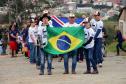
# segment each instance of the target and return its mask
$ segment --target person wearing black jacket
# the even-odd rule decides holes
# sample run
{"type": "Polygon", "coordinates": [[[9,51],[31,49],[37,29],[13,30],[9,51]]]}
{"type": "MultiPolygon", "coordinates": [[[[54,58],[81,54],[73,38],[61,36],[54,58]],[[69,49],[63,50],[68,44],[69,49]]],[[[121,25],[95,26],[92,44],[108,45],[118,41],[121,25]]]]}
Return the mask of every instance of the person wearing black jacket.
{"type": "Polygon", "coordinates": [[[119,52],[120,49],[125,52],[126,52],[126,51],[122,46],[122,45],[124,41],[122,34],[120,30],[117,30],[115,39],[119,40],[118,41],[118,43],[116,47],[117,51],[117,56],[121,55],[120,54],[120,50],[119,52]]]}

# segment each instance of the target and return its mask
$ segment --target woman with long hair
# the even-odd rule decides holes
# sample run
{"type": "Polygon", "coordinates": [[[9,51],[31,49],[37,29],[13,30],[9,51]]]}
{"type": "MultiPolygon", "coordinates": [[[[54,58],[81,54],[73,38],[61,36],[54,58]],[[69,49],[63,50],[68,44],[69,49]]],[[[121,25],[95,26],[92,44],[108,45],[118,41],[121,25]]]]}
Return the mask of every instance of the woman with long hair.
{"type": "Polygon", "coordinates": [[[9,35],[9,42],[11,53],[11,57],[16,57],[17,43],[16,41],[18,33],[16,30],[16,22],[15,22],[10,26],[9,30],[10,28],[9,35]]]}

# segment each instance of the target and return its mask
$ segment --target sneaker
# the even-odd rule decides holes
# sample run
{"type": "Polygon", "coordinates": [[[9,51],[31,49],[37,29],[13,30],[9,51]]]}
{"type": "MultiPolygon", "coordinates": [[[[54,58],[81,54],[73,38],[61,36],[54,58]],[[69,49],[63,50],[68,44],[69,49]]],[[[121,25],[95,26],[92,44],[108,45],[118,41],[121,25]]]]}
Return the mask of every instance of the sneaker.
{"type": "Polygon", "coordinates": [[[76,72],[74,71],[72,71],[72,74],[76,74],[76,72]]]}
{"type": "Polygon", "coordinates": [[[30,62],[30,64],[35,64],[35,62],[30,62]]]}
{"type": "Polygon", "coordinates": [[[91,74],[91,71],[87,71],[85,72],[83,73],[85,74],[91,74]]]}
{"type": "Polygon", "coordinates": [[[55,69],[53,66],[51,69],[55,69]]]}
{"type": "Polygon", "coordinates": [[[20,55],[16,54],[16,58],[17,57],[20,55]]]}
{"type": "Polygon", "coordinates": [[[98,66],[101,67],[102,67],[102,63],[99,63],[98,66]]]}
{"type": "Polygon", "coordinates": [[[48,75],[52,75],[52,72],[50,71],[49,70],[48,75]]]}
{"type": "Polygon", "coordinates": [[[44,72],[40,71],[39,75],[44,75],[44,72]]]}
{"type": "Polygon", "coordinates": [[[84,62],[80,60],[81,61],[77,61],[80,63],[84,62]]]}
{"type": "Polygon", "coordinates": [[[63,74],[69,74],[69,71],[65,71],[63,74]]]}
{"type": "Polygon", "coordinates": [[[61,62],[63,60],[58,60],[58,62],[61,62]]]}
{"type": "Polygon", "coordinates": [[[98,70],[94,70],[91,74],[98,74],[99,73],[98,70]]]}
{"type": "Polygon", "coordinates": [[[18,56],[16,56],[11,56],[11,58],[14,58],[18,56]]]}
{"type": "MultiPolygon", "coordinates": [[[[51,69],[56,69],[53,67],[51,67],[51,69]]],[[[48,67],[47,68],[48,70],[48,67]]]]}

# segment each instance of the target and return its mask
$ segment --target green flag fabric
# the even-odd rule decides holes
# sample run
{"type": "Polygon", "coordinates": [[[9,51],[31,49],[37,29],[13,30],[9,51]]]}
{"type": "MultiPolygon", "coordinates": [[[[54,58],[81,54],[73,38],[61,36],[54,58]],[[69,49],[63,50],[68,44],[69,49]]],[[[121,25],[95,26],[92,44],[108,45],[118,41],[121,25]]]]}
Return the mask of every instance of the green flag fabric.
{"type": "Polygon", "coordinates": [[[43,49],[48,53],[57,55],[55,54],[62,54],[67,53],[76,49],[82,46],[83,43],[85,42],[84,37],[85,33],[84,35],[84,31],[82,27],[69,27],[57,28],[53,27],[49,27],[47,28],[48,36],[48,43],[46,47],[43,49]]]}

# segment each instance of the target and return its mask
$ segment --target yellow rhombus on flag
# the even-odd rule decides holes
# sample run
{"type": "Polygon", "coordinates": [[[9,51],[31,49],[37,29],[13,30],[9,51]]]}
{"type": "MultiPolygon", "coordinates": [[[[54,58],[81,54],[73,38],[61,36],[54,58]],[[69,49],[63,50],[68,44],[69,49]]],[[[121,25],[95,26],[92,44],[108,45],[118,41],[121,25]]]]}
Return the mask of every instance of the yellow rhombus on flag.
{"type": "Polygon", "coordinates": [[[80,47],[81,47],[84,42],[84,31],[82,27],[75,27],[59,28],[49,27],[48,29],[47,27],[48,35],[48,44],[44,49],[47,53],[54,54],[62,54],[67,53],[80,47]]]}

